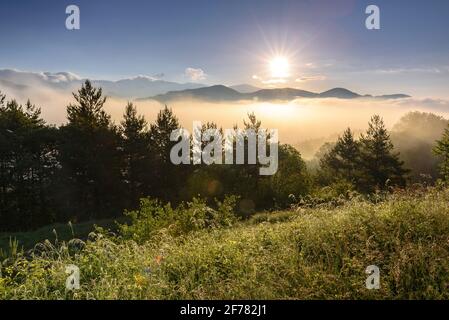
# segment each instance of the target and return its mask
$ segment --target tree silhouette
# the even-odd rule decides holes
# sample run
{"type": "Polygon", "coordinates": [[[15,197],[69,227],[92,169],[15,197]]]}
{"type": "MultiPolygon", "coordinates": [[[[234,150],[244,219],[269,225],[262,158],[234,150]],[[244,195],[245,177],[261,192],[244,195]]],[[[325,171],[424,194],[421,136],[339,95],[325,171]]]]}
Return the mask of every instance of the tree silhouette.
{"type": "Polygon", "coordinates": [[[364,136],[362,133],[360,140],[360,152],[362,173],[359,179],[358,184],[362,190],[371,191],[375,188],[385,189],[387,181],[391,184],[405,186],[405,175],[408,171],[403,168],[403,162],[399,160],[399,154],[393,152],[393,145],[387,130],[381,117],[374,114],[369,123],[369,127],[364,136]]]}
{"type": "Polygon", "coordinates": [[[160,111],[154,124],[151,124],[150,131],[150,145],[153,158],[153,175],[157,184],[154,191],[155,195],[163,199],[167,199],[172,200],[177,198],[177,191],[181,187],[176,185],[183,182],[184,170],[179,166],[172,165],[170,158],[170,151],[176,142],[170,141],[170,136],[173,131],[180,128],[178,120],[171,109],[166,106],[160,111]]]}
{"type": "Polygon", "coordinates": [[[449,128],[446,128],[443,135],[440,140],[437,140],[433,150],[434,153],[442,158],[442,160],[440,164],[440,172],[442,176],[447,181],[449,178],[449,128]]]}
{"type": "Polygon", "coordinates": [[[325,154],[321,160],[321,166],[324,167],[329,168],[336,177],[344,179],[349,182],[354,183],[357,177],[357,170],[360,165],[360,152],[359,143],[355,140],[352,132],[350,128],[347,128],[344,132],[342,136],[339,136],[335,146],[331,149],[329,153],[325,154]]]}
{"type": "Polygon", "coordinates": [[[57,169],[55,144],[56,140],[55,128],[47,126],[41,116],[41,111],[28,101],[25,106],[20,105],[14,100],[5,103],[6,97],[0,93],[0,218],[2,222],[0,228],[4,230],[26,230],[54,220],[52,202],[52,175],[57,169]]]}
{"type": "Polygon", "coordinates": [[[148,125],[144,117],[137,114],[137,109],[132,103],[128,103],[126,107],[120,129],[122,140],[122,148],[123,166],[122,171],[125,184],[127,188],[127,199],[128,209],[138,204],[138,200],[142,197],[149,195],[151,192],[152,176],[151,167],[152,163],[148,125]]]}
{"type": "Polygon", "coordinates": [[[121,210],[122,205],[121,197],[123,196],[121,178],[120,136],[116,127],[103,109],[106,99],[102,94],[102,90],[93,87],[91,82],[87,80],[79,91],[73,95],[77,103],[67,106],[68,123],[61,127],[60,152],[60,160],[64,173],[62,183],[68,187],[63,190],[61,198],[64,202],[63,209],[72,215],[79,216],[84,219],[93,219],[117,215],[121,210]]]}

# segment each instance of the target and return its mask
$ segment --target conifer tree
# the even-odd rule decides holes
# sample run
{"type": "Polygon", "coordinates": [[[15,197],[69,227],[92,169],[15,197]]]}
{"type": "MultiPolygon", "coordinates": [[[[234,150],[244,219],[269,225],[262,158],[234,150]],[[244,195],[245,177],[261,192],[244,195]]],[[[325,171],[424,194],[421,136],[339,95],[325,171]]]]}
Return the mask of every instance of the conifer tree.
{"type": "Polygon", "coordinates": [[[170,158],[170,151],[176,142],[170,141],[170,136],[173,131],[180,128],[178,120],[171,109],[166,106],[160,111],[154,124],[151,124],[150,131],[150,145],[153,158],[153,176],[156,183],[155,188],[155,196],[165,199],[175,199],[177,191],[182,187],[178,184],[182,183],[183,175],[184,170],[179,166],[172,165],[170,158]]]}
{"type": "Polygon", "coordinates": [[[403,168],[403,163],[399,158],[399,154],[393,151],[394,148],[387,130],[381,117],[374,114],[369,123],[369,127],[365,135],[362,135],[360,139],[361,173],[360,178],[358,183],[360,187],[366,191],[372,191],[377,188],[384,189],[387,187],[387,181],[392,185],[404,186],[405,182],[405,175],[408,171],[403,168]]]}
{"type": "Polygon", "coordinates": [[[321,161],[321,166],[330,169],[335,176],[336,177],[345,179],[346,181],[354,183],[357,178],[357,169],[360,164],[360,156],[359,143],[355,140],[352,132],[350,128],[347,128],[341,137],[340,135],[335,145],[329,153],[325,154],[321,161]]]}
{"type": "Polygon", "coordinates": [[[126,107],[124,116],[121,124],[120,131],[122,139],[123,173],[124,181],[127,187],[127,191],[129,207],[137,205],[140,198],[150,194],[151,176],[151,155],[149,135],[147,122],[144,117],[137,114],[137,109],[132,103],[128,103],[126,107]]]}
{"type": "Polygon", "coordinates": [[[67,106],[68,123],[61,127],[60,156],[60,161],[64,170],[63,183],[67,188],[62,189],[61,199],[65,204],[63,210],[73,215],[86,219],[102,218],[116,215],[122,212],[122,202],[123,190],[121,182],[120,138],[117,127],[113,124],[110,117],[103,109],[106,101],[101,89],[94,88],[88,79],[79,91],[73,95],[77,103],[67,106]]]}
{"type": "Polygon", "coordinates": [[[449,178],[449,128],[446,128],[444,133],[440,140],[436,141],[436,145],[434,146],[433,151],[434,153],[442,158],[441,160],[442,160],[440,164],[440,173],[442,177],[446,180],[448,180],[449,178]]]}
{"type": "Polygon", "coordinates": [[[24,230],[40,226],[44,224],[53,222],[52,189],[53,176],[57,168],[55,144],[56,132],[55,128],[47,126],[41,116],[41,111],[28,101],[24,107],[13,100],[5,103],[5,96],[0,93],[0,217],[2,222],[0,228],[4,230],[24,230]]]}

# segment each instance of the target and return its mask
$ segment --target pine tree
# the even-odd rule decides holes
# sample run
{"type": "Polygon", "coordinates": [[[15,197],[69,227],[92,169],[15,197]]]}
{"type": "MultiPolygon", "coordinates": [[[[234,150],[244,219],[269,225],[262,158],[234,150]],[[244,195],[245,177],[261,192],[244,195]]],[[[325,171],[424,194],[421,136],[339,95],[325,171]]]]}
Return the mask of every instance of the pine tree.
{"type": "Polygon", "coordinates": [[[393,152],[394,147],[387,130],[381,117],[376,115],[371,118],[369,123],[369,127],[365,135],[362,135],[360,140],[361,160],[361,165],[362,173],[358,183],[360,187],[366,191],[372,191],[377,188],[382,189],[387,188],[387,182],[392,185],[397,185],[401,186],[405,185],[405,175],[408,171],[403,168],[403,162],[399,160],[399,154],[393,152]]]}
{"type": "Polygon", "coordinates": [[[88,79],[79,91],[73,94],[77,104],[71,104],[67,107],[68,119],[69,123],[61,127],[60,156],[60,161],[64,170],[63,183],[65,188],[61,190],[60,198],[64,203],[63,210],[83,219],[93,219],[113,216],[121,213],[123,206],[121,199],[123,195],[121,181],[120,136],[117,128],[112,122],[110,117],[103,109],[106,99],[103,95],[101,89],[94,88],[88,79]]]}
{"type": "Polygon", "coordinates": [[[47,126],[41,116],[41,111],[28,101],[25,106],[20,105],[14,100],[5,103],[5,96],[0,93],[0,215],[2,223],[0,227],[5,230],[23,230],[37,227],[52,222],[53,216],[52,185],[54,173],[57,169],[55,142],[56,132],[55,128],[47,126]]]}
{"type": "Polygon", "coordinates": [[[162,163],[170,163],[170,151],[175,142],[170,141],[170,134],[175,130],[180,128],[178,120],[171,109],[166,106],[159,112],[155,123],[151,125],[150,132],[151,145],[153,150],[153,152],[162,163]]]}
{"type": "Polygon", "coordinates": [[[359,143],[355,140],[352,132],[350,128],[348,128],[344,131],[343,136],[339,136],[335,145],[321,160],[321,167],[330,169],[335,178],[341,178],[354,183],[357,178],[357,169],[360,164],[360,156],[359,143]]]}
{"type": "Polygon", "coordinates": [[[104,105],[106,101],[106,97],[103,96],[101,87],[100,89],[94,88],[89,80],[86,80],[82,87],[77,93],[72,93],[77,103],[76,105],[70,104],[67,108],[68,119],[70,124],[89,127],[89,126],[99,127],[109,127],[111,123],[110,115],[109,117],[103,109],[104,105]]]}
{"type": "Polygon", "coordinates": [[[122,138],[122,154],[124,163],[123,174],[127,190],[128,198],[127,200],[129,208],[138,204],[139,199],[150,194],[151,178],[151,158],[149,134],[147,128],[148,124],[144,117],[137,114],[137,109],[132,103],[128,103],[121,125],[120,131],[122,138]]]}
{"type": "Polygon", "coordinates": [[[446,180],[449,180],[449,128],[446,128],[443,135],[440,140],[436,141],[436,145],[434,146],[433,151],[434,153],[442,158],[442,160],[440,164],[440,173],[442,177],[446,180]]]}
{"type": "Polygon", "coordinates": [[[160,111],[154,124],[151,124],[150,131],[150,145],[153,158],[153,174],[155,182],[155,195],[161,198],[170,200],[176,198],[176,194],[182,185],[179,185],[183,178],[184,170],[179,166],[172,165],[170,158],[170,151],[176,142],[170,141],[170,136],[173,131],[180,128],[178,120],[171,109],[166,106],[160,111]]]}

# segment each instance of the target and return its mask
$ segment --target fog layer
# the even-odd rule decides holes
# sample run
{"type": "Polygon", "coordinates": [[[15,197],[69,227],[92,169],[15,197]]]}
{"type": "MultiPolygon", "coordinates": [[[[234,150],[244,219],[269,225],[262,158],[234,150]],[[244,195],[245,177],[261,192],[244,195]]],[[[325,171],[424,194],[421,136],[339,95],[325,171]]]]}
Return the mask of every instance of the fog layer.
{"type": "MultiPolygon", "coordinates": [[[[417,100],[413,98],[394,100],[356,99],[306,99],[302,98],[290,102],[276,103],[245,101],[229,103],[216,103],[197,101],[179,101],[169,104],[179,119],[182,126],[191,131],[193,121],[214,122],[224,128],[232,128],[235,124],[242,126],[247,113],[254,112],[261,121],[264,128],[279,129],[279,138],[281,142],[297,145],[307,140],[326,139],[334,136],[349,126],[356,132],[365,129],[368,121],[372,115],[377,114],[382,116],[388,128],[392,128],[397,121],[405,114],[410,111],[424,111],[447,117],[449,112],[449,101],[433,99],[417,100]]],[[[41,108],[44,119],[49,123],[59,125],[66,122],[66,106],[70,103],[74,103],[74,98],[64,92],[42,89],[37,90],[27,87],[20,90],[3,90],[10,100],[14,98],[24,104],[28,98],[35,104],[41,108]]],[[[145,116],[149,122],[153,122],[163,105],[153,100],[135,102],[139,112],[145,116]]],[[[127,101],[123,99],[109,98],[105,106],[106,111],[110,114],[116,123],[120,122],[127,101]]]]}

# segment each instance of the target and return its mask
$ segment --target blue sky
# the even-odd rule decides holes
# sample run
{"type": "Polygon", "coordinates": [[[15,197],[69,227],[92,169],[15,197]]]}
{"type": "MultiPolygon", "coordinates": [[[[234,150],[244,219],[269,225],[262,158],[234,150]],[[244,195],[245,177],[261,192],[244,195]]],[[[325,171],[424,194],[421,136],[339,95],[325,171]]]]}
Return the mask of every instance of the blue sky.
{"type": "Polygon", "coordinates": [[[449,97],[449,0],[416,1],[412,0],[331,0],[327,1],[275,0],[165,0],[161,1],[127,0],[91,0],[87,1],[35,0],[5,0],[0,3],[0,68],[13,68],[26,71],[67,71],[95,79],[116,79],[140,75],[164,74],[164,80],[183,82],[192,81],[185,72],[186,68],[201,69],[206,75],[195,80],[208,84],[222,83],[227,84],[249,83],[259,86],[267,86],[269,61],[276,55],[288,56],[290,76],[283,85],[318,91],[341,85],[357,92],[374,94],[404,92],[416,96],[449,97]],[[81,12],[81,30],[69,31],[65,29],[65,7],[70,4],[79,5],[81,12]],[[365,26],[365,8],[370,4],[378,5],[381,12],[381,30],[367,30],[365,26]]]}

